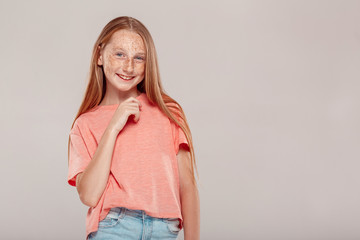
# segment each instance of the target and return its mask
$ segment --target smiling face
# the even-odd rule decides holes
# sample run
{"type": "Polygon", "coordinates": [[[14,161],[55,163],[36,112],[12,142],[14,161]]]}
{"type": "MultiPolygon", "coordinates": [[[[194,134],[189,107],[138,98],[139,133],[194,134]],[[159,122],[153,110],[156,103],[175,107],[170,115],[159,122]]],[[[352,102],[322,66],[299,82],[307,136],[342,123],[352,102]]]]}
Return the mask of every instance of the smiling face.
{"type": "MultiPolygon", "coordinates": [[[[135,96],[137,91],[136,86],[144,79],[145,67],[146,49],[143,41],[140,35],[130,30],[121,29],[114,33],[105,47],[100,53],[98,60],[98,65],[102,65],[106,80],[107,86],[106,95],[115,95],[120,93],[127,96],[135,96]]],[[[116,98],[116,96],[106,96],[109,102],[116,98]]]]}

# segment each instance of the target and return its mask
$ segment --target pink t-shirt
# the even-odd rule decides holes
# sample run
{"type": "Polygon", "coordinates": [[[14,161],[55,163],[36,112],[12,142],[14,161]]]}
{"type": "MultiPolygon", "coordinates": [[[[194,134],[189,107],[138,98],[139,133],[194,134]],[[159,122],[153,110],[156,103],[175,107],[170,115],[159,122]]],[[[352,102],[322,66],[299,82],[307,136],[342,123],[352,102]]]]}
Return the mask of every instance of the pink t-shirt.
{"type": "MultiPolygon", "coordinates": [[[[86,219],[86,235],[98,230],[98,222],[105,218],[110,209],[114,207],[125,207],[131,209],[143,210],[150,216],[161,218],[179,218],[181,229],[183,220],[181,212],[178,168],[176,155],[179,150],[180,144],[186,144],[182,147],[189,150],[188,143],[182,129],[174,123],[155,105],[150,103],[146,94],[142,94],[136,97],[142,104],[139,120],[136,124],[130,116],[126,124],[117,137],[114,148],[108,183],[97,205],[89,208],[86,219]]],[[[91,160],[97,148],[98,144],[118,105],[96,106],[89,111],[80,115],[76,120],[70,132],[70,150],[68,172],[68,183],[72,186],[76,186],[76,175],[84,170],[91,160]]]]}

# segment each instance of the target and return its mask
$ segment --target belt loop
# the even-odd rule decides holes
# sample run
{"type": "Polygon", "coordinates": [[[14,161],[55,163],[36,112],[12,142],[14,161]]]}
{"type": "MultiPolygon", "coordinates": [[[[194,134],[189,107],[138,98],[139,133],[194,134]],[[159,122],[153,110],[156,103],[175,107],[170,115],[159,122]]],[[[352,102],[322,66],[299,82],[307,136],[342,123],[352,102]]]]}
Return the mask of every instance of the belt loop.
{"type": "Polygon", "coordinates": [[[120,207],[120,217],[123,217],[126,213],[126,208],[122,207],[120,207]]]}
{"type": "Polygon", "coordinates": [[[145,223],[144,218],[145,220],[144,212],[142,209],[142,215],[143,225],[143,229],[142,238],[140,239],[145,239],[145,223]]]}

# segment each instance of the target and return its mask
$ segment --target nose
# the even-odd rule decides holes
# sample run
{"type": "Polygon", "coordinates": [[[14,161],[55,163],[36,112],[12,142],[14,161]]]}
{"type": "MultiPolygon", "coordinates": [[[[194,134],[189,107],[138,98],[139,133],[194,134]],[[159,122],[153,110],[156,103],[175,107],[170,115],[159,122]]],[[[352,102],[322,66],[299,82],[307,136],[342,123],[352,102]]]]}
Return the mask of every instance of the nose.
{"type": "Polygon", "coordinates": [[[134,63],[132,59],[127,59],[124,64],[124,66],[123,71],[128,74],[129,74],[133,73],[134,67],[134,63]]]}

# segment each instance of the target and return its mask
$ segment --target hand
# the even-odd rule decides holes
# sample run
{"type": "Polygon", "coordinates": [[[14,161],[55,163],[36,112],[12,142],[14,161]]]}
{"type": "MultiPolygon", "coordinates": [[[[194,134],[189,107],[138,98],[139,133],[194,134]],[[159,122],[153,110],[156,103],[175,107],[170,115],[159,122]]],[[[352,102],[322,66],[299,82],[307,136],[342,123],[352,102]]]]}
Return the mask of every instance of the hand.
{"type": "Polygon", "coordinates": [[[141,102],[137,99],[133,97],[131,97],[120,103],[112,118],[109,124],[109,128],[117,132],[120,132],[124,127],[130,116],[131,115],[135,116],[134,117],[134,121],[137,123],[140,117],[141,102]]]}

